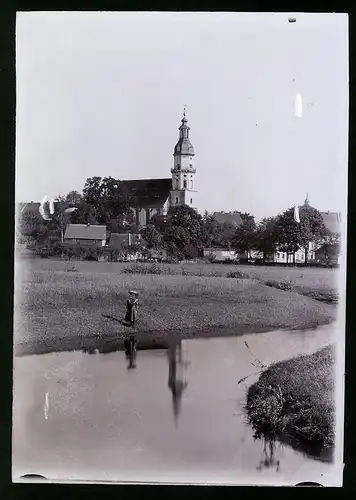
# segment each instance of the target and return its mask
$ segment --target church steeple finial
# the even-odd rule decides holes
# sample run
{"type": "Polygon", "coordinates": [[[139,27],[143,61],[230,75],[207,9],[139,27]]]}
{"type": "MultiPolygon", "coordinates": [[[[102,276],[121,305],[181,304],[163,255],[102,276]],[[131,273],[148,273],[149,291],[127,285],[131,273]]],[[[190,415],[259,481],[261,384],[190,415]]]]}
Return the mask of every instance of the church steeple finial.
{"type": "Polygon", "coordinates": [[[309,197],[307,192],[306,195],[304,203],[305,205],[309,205],[309,197]]]}

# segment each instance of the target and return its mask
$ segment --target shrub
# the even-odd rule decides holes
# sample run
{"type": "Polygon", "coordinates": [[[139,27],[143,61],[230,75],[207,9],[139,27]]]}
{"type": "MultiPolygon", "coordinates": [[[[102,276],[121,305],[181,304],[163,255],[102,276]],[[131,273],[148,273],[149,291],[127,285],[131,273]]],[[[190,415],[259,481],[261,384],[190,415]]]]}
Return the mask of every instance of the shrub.
{"type": "Polygon", "coordinates": [[[236,278],[245,279],[250,277],[249,274],[245,273],[241,271],[231,271],[226,274],[227,279],[228,278],[236,278]]]}
{"type": "Polygon", "coordinates": [[[292,280],[279,281],[275,280],[268,280],[263,283],[267,286],[272,287],[285,291],[291,291],[293,288],[295,284],[292,280]]]}
{"type": "Polygon", "coordinates": [[[162,274],[162,268],[155,263],[153,263],[149,265],[144,265],[135,263],[123,269],[122,272],[126,274],[152,274],[157,275],[162,274]]]}

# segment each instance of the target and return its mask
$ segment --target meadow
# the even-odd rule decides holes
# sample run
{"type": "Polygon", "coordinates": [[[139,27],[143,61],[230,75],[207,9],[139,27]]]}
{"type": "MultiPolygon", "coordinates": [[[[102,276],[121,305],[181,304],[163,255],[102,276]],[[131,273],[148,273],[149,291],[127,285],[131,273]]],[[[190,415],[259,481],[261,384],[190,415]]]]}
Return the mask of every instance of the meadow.
{"type": "Polygon", "coordinates": [[[128,289],[138,289],[140,305],[136,330],[142,346],[145,342],[164,342],[168,334],[190,337],[216,335],[232,335],[265,331],[284,328],[310,328],[331,322],[336,317],[336,307],[304,295],[303,290],[322,290],[335,293],[336,270],[317,269],[275,268],[213,264],[162,264],[158,265],[96,262],[74,262],[39,259],[17,260],[15,287],[15,344],[19,352],[47,352],[53,350],[93,347],[118,346],[129,329],[122,323],[128,289]],[[264,284],[269,280],[292,283],[288,291],[264,284]]]}

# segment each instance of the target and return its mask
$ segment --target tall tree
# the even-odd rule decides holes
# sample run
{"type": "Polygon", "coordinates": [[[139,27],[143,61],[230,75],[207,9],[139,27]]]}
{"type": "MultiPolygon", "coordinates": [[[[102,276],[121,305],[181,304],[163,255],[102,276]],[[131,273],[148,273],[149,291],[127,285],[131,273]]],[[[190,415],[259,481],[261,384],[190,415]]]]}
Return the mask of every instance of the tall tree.
{"type": "Polygon", "coordinates": [[[308,259],[309,243],[314,242],[321,238],[326,231],[322,217],[319,211],[310,205],[307,200],[299,209],[300,222],[296,222],[294,218],[294,206],[287,210],[277,218],[276,228],[277,241],[282,251],[293,254],[293,262],[295,262],[295,253],[299,248],[303,248],[305,252],[305,262],[307,265],[308,259]]]}
{"type": "Polygon", "coordinates": [[[152,225],[148,225],[148,226],[142,229],[141,231],[141,235],[145,240],[147,243],[147,248],[156,250],[160,249],[162,244],[163,238],[161,233],[152,225]]]}
{"type": "Polygon", "coordinates": [[[96,176],[87,179],[84,186],[83,193],[84,202],[90,205],[94,206],[98,206],[98,205],[102,199],[103,192],[102,181],[101,177],[96,176]]]}
{"type": "Polygon", "coordinates": [[[277,245],[276,224],[276,217],[269,217],[261,220],[256,229],[256,234],[255,243],[256,249],[263,253],[263,260],[265,260],[267,256],[273,254],[276,249],[277,245]]]}
{"type": "Polygon", "coordinates": [[[42,242],[46,236],[48,232],[48,223],[41,216],[39,212],[22,212],[19,217],[17,226],[21,235],[28,241],[42,242]]]}
{"type": "Polygon", "coordinates": [[[238,253],[243,253],[247,254],[255,247],[256,241],[256,223],[253,215],[246,213],[240,213],[242,224],[236,229],[235,234],[232,241],[234,249],[238,253]]]}
{"type": "Polygon", "coordinates": [[[217,221],[215,217],[207,212],[204,213],[203,220],[202,229],[204,245],[206,247],[215,247],[222,248],[230,250],[232,246],[234,237],[236,230],[236,226],[227,222],[220,223],[222,222],[217,221]]]}

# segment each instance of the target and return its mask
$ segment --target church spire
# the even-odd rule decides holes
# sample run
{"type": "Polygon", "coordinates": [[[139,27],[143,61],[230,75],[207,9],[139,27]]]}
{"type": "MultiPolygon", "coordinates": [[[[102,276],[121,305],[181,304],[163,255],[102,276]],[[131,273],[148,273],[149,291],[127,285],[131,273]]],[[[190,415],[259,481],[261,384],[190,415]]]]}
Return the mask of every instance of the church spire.
{"type": "Polygon", "coordinates": [[[188,121],[186,117],[186,106],[184,106],[183,117],[181,121],[181,125],[179,128],[179,139],[174,149],[174,156],[181,155],[187,155],[194,156],[194,149],[190,141],[189,136],[190,127],[187,125],[188,121]]]}

